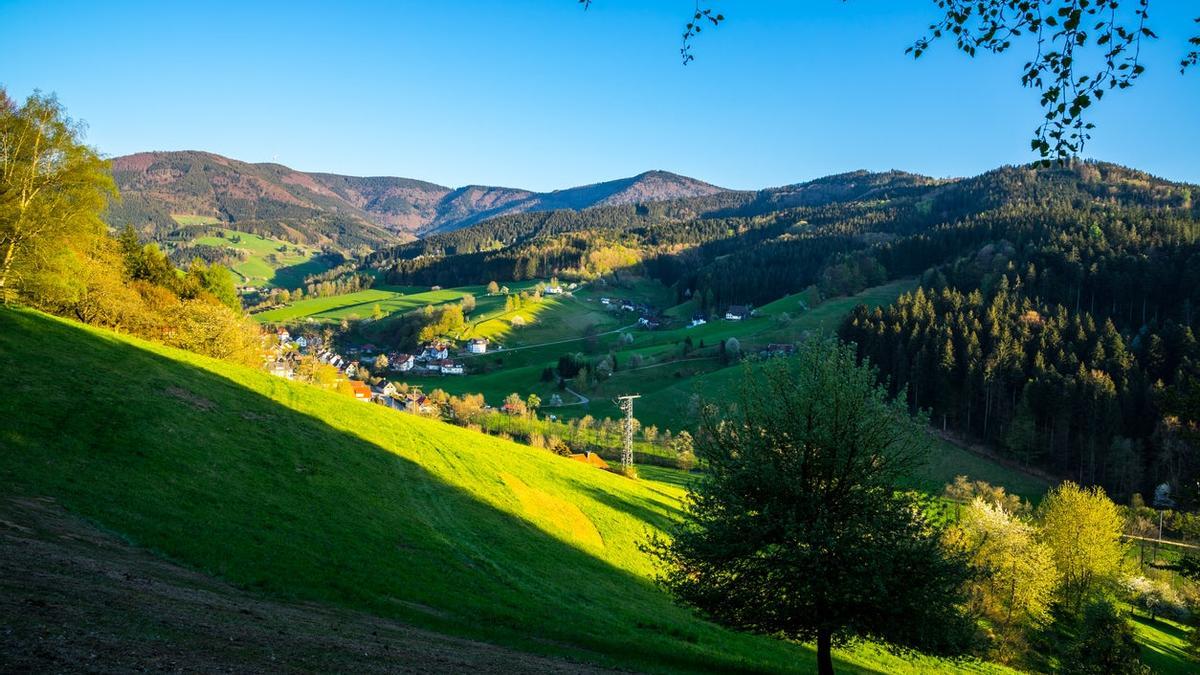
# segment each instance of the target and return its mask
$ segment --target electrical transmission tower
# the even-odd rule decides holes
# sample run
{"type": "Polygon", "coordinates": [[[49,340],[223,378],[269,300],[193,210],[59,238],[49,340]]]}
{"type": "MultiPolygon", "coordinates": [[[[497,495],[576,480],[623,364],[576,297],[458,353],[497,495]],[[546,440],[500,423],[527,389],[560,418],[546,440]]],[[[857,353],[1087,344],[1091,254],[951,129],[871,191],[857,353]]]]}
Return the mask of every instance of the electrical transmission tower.
{"type": "Polygon", "coordinates": [[[633,403],[634,399],[641,398],[639,394],[618,396],[615,401],[619,407],[625,414],[625,420],[623,444],[621,460],[622,472],[628,474],[633,465],[633,437],[634,433],[633,426],[633,403]]]}

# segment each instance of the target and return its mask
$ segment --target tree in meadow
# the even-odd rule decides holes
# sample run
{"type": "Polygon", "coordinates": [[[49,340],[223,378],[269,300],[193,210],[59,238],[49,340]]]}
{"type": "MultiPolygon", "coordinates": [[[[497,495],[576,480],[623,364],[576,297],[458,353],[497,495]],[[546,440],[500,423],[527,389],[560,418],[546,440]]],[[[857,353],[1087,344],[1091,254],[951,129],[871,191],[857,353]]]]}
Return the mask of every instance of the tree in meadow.
{"type": "Polygon", "coordinates": [[[962,609],[969,570],[965,557],[944,545],[944,531],[919,505],[917,497],[900,489],[901,482],[917,468],[928,445],[923,419],[910,416],[903,402],[890,399],[871,369],[857,362],[853,348],[826,339],[802,342],[796,358],[748,364],[735,405],[722,409],[708,404],[703,409],[695,450],[707,469],[689,490],[685,517],[669,541],[653,537],[646,547],[664,565],[659,581],[682,602],[694,606],[719,623],[745,630],[816,642],[819,673],[832,673],[832,644],[857,637],[944,654],[964,651],[974,628],[962,609]]]}
{"type": "Polygon", "coordinates": [[[1043,540],[1050,550],[1061,579],[1060,597],[1065,609],[1079,612],[1087,600],[1096,598],[1115,588],[1120,579],[1126,546],[1122,540],[1124,521],[1117,507],[1099,487],[1083,488],[1071,482],[1066,482],[1048,492],[1039,509],[1039,517],[1043,540]]]}

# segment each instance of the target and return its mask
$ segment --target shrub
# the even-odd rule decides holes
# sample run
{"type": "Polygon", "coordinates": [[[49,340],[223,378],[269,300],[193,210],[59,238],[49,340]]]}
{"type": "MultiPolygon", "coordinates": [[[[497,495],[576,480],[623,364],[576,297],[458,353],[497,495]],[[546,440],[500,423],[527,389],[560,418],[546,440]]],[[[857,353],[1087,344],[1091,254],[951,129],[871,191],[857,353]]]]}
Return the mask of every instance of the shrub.
{"type": "Polygon", "coordinates": [[[1124,589],[1131,605],[1145,612],[1152,622],[1160,615],[1177,620],[1181,620],[1186,618],[1188,611],[1182,598],[1169,584],[1161,580],[1151,579],[1144,576],[1135,576],[1125,580],[1124,589]]]}

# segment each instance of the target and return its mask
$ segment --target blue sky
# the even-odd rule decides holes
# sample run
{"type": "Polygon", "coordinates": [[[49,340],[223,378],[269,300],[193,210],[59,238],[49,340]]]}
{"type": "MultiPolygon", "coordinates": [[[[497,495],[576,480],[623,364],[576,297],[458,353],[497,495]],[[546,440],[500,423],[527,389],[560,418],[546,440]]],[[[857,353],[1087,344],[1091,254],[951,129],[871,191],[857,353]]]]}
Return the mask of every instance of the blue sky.
{"type": "MultiPolygon", "coordinates": [[[[1039,115],[1035,94],[1019,87],[1019,69],[1027,54],[965,58],[945,42],[915,63],[902,52],[937,14],[929,0],[772,0],[711,3],[728,17],[724,26],[702,34],[694,47],[696,61],[683,68],[678,57],[679,33],[694,3],[689,0],[596,0],[586,13],[572,0],[453,0],[367,3],[165,2],[60,2],[0,0],[0,83],[18,98],[37,88],[57,94],[72,116],[88,122],[88,141],[109,156],[144,150],[202,149],[250,161],[276,161],[303,170],[421,178],[446,185],[491,184],[548,190],[665,168],[735,189],[787,184],[849,169],[902,169],[939,176],[965,175],[1032,159],[1027,144],[1039,115]]],[[[1099,126],[1086,154],[1180,180],[1200,181],[1200,71],[1181,77],[1176,69],[1196,5],[1186,0],[1151,0],[1160,39],[1142,49],[1149,71],[1135,88],[1105,100],[1093,119],[1099,126]]]]}

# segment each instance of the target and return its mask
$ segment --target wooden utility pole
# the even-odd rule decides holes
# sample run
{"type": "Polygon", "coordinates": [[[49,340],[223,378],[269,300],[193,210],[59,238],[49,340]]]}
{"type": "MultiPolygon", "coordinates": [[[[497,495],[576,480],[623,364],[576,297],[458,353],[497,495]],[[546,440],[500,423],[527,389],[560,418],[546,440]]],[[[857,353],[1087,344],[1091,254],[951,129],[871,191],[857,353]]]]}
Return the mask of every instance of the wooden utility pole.
{"type": "Polygon", "coordinates": [[[615,401],[619,407],[625,414],[625,423],[623,445],[621,460],[622,471],[627,474],[632,469],[633,463],[633,400],[641,397],[637,394],[631,395],[618,396],[615,401]]]}

